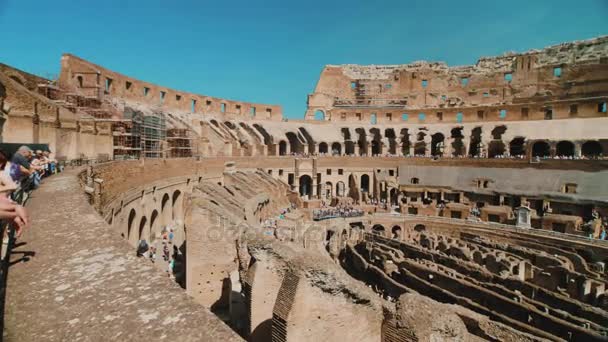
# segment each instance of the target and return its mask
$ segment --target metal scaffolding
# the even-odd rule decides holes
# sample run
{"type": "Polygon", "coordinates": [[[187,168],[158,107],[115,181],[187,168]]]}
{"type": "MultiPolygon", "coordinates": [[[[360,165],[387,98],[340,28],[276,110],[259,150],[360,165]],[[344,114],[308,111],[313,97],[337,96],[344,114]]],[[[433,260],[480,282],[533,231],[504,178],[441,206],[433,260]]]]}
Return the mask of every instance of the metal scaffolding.
{"type": "Polygon", "coordinates": [[[193,155],[192,151],[193,145],[192,147],[193,138],[191,135],[191,131],[187,129],[179,129],[175,128],[167,130],[168,157],[172,158],[191,157],[193,155]]]}

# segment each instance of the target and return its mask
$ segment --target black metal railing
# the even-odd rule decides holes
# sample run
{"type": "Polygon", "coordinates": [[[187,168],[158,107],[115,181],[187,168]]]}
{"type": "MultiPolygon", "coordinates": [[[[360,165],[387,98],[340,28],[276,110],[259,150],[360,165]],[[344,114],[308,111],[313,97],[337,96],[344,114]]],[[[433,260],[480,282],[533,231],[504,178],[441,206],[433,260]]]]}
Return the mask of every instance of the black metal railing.
{"type": "MultiPolygon", "coordinates": [[[[6,296],[8,273],[11,262],[11,253],[16,241],[16,230],[13,222],[0,221],[0,232],[2,239],[2,245],[0,255],[0,332],[4,332],[4,319],[6,296]]],[[[11,199],[21,205],[25,205],[33,188],[35,175],[32,175],[20,183],[20,185],[11,195],[11,199]]],[[[0,334],[0,342],[3,340],[3,334],[0,334]]]]}

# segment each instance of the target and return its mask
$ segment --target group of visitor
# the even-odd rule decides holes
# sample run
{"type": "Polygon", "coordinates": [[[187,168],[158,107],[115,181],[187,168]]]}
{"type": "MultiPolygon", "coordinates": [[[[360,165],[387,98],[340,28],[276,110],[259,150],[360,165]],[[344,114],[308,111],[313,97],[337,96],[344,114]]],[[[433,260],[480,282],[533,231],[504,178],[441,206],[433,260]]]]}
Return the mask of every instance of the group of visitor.
{"type": "Polygon", "coordinates": [[[353,217],[363,216],[365,214],[362,210],[346,205],[339,205],[335,207],[329,207],[317,209],[313,209],[313,220],[321,220],[331,218],[336,218],[340,217],[344,218],[353,217]]]}
{"type": "MultiPolygon", "coordinates": [[[[167,263],[167,267],[166,272],[169,277],[173,278],[175,273],[175,264],[174,255],[177,248],[174,244],[174,239],[175,235],[172,228],[164,227],[161,231],[161,238],[159,244],[162,254],[163,261],[167,263]],[[171,255],[171,249],[175,252],[171,255]]],[[[156,263],[157,253],[157,245],[156,247],[152,241],[152,245],[148,245],[148,242],[144,239],[138,241],[136,252],[137,257],[149,258],[152,263],[156,263]]]]}
{"type": "MultiPolygon", "coordinates": [[[[50,152],[37,150],[35,153],[30,147],[23,145],[11,156],[7,151],[0,150],[0,219],[4,222],[13,222],[16,236],[20,237],[24,229],[28,224],[27,212],[23,206],[14,200],[18,200],[13,193],[19,186],[23,192],[28,192],[36,188],[40,183],[43,178],[52,175],[56,170],[56,162],[50,158],[50,152]]],[[[7,234],[2,239],[7,240],[7,234]]]]}

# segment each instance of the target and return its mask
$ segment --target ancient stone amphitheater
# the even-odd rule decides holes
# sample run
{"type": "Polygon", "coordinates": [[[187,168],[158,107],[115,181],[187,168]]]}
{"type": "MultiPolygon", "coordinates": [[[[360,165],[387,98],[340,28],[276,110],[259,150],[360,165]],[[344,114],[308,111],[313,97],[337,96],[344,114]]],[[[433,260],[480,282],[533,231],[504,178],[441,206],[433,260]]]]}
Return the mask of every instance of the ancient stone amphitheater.
{"type": "Polygon", "coordinates": [[[51,81],[0,63],[0,108],[3,142],[47,144],[60,163],[78,165],[45,180],[28,204],[33,224],[14,253],[24,250],[36,252],[28,262],[12,265],[7,290],[4,338],[15,341],[233,341],[608,341],[607,241],[602,240],[608,207],[608,36],[523,52],[480,58],[475,65],[450,67],[443,63],[421,61],[402,65],[326,65],[309,100],[304,120],[284,119],[280,106],[240,102],[184,92],[137,80],[69,54],[62,55],[59,79],[51,81]],[[143,243],[158,250],[154,259],[150,249],[138,258],[136,251],[143,243]]]}

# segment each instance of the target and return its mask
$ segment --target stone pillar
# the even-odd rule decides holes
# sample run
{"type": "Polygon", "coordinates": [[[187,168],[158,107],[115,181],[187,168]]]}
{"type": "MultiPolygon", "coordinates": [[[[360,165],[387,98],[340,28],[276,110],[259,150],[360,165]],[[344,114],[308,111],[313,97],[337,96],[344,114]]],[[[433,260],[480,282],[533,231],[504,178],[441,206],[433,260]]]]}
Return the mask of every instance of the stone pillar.
{"type": "Polygon", "coordinates": [[[453,150],[452,149],[452,140],[454,140],[450,137],[444,139],[444,143],[443,156],[446,157],[452,157],[453,150]]]}
{"type": "Polygon", "coordinates": [[[582,142],[578,141],[576,142],[574,142],[574,156],[578,158],[580,158],[582,155],[582,142]]]}
{"type": "Polygon", "coordinates": [[[309,146],[310,145],[306,144],[304,146],[304,154],[308,154],[309,152],[309,146]]]}
{"type": "Polygon", "coordinates": [[[557,150],[556,152],[557,146],[557,142],[553,141],[551,141],[549,142],[550,150],[550,157],[552,157],[552,158],[556,156],[557,150]]]}
{"type": "Polygon", "coordinates": [[[431,136],[427,134],[424,138],[424,142],[426,147],[425,150],[425,155],[426,157],[430,157],[431,156],[432,144],[431,136]]]}

